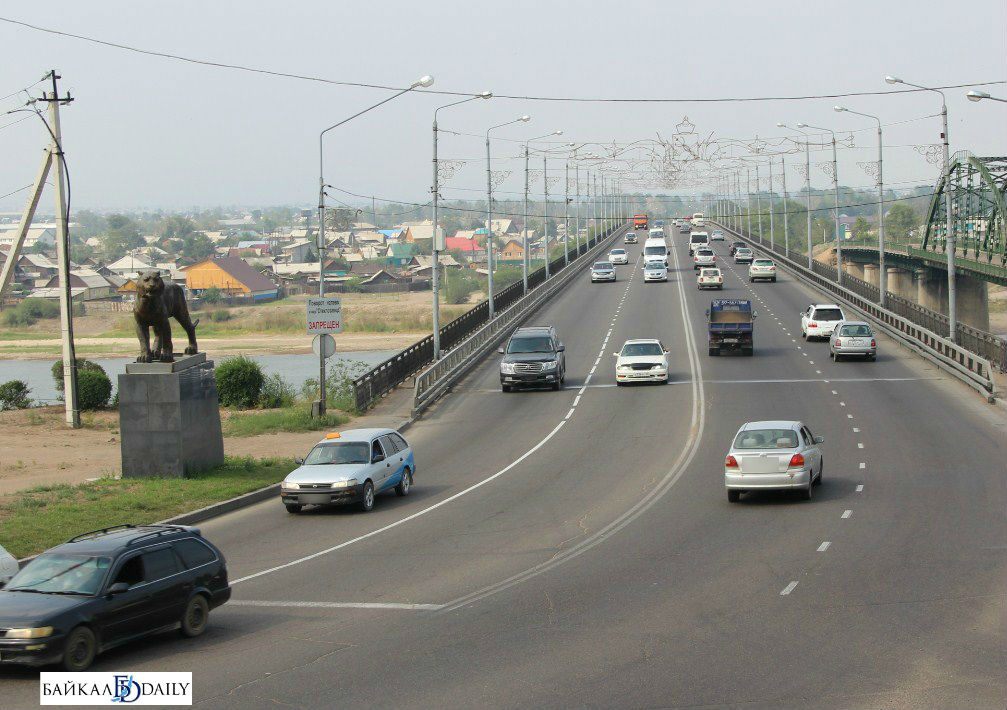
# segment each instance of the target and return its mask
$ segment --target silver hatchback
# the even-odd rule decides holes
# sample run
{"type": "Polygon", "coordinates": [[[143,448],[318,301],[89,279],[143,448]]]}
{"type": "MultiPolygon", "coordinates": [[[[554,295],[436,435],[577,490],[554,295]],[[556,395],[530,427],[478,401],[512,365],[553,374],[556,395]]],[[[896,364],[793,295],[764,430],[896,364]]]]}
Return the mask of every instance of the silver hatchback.
{"type": "Polygon", "coordinates": [[[842,321],[836,325],[830,340],[830,356],[833,360],[838,362],[841,357],[848,356],[862,357],[872,361],[876,360],[877,352],[877,339],[869,323],[858,321],[842,321]]]}
{"type": "Polygon", "coordinates": [[[798,490],[806,501],[811,499],[813,487],[822,483],[823,459],[819,445],[825,441],[822,436],[813,435],[810,429],[800,421],[773,421],[746,422],[738,431],[725,461],[725,484],[730,502],[738,502],[742,492],[757,490],[798,490]]]}

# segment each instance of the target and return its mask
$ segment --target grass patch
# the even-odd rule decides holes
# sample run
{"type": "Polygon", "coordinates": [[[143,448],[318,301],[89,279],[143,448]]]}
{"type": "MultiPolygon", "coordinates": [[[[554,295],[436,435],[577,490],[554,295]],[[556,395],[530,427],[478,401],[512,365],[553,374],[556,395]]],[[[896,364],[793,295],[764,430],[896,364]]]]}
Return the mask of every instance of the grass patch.
{"type": "Polygon", "coordinates": [[[17,499],[0,507],[0,536],[6,548],[16,557],[36,554],[83,532],[124,523],[141,524],[153,522],[215,503],[280,481],[292,468],[292,462],[277,459],[229,458],[221,466],[181,479],[119,479],[105,478],[77,485],[64,484],[31,488],[19,493],[17,499]]]}
{"type": "Polygon", "coordinates": [[[58,340],[61,336],[53,334],[30,331],[5,331],[0,333],[0,341],[9,340],[58,340]]]}
{"type": "Polygon", "coordinates": [[[262,411],[235,413],[225,419],[222,425],[224,436],[231,437],[243,437],[276,432],[304,432],[331,429],[349,421],[349,417],[341,414],[327,414],[323,417],[312,419],[309,406],[302,404],[294,407],[262,411]]]}

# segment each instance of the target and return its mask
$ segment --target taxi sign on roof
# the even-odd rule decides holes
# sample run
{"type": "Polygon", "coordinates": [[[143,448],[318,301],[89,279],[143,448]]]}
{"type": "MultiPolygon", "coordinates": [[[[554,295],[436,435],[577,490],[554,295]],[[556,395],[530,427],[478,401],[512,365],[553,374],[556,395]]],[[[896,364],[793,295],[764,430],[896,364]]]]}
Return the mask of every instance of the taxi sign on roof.
{"type": "Polygon", "coordinates": [[[340,438],[341,434],[338,432],[331,432],[327,434],[326,435],[325,439],[336,439],[340,438]]]}

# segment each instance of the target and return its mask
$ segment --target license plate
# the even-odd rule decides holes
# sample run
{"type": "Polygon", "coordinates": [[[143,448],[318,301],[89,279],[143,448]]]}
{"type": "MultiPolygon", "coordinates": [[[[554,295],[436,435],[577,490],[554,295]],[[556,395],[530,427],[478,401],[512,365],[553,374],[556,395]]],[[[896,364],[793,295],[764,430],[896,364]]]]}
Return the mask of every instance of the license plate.
{"type": "Polygon", "coordinates": [[[739,343],[738,339],[734,338],[725,338],[721,340],[724,343],[739,343]]]}
{"type": "Polygon", "coordinates": [[[859,346],[863,344],[863,341],[859,339],[851,339],[848,343],[852,346],[859,346]]]}

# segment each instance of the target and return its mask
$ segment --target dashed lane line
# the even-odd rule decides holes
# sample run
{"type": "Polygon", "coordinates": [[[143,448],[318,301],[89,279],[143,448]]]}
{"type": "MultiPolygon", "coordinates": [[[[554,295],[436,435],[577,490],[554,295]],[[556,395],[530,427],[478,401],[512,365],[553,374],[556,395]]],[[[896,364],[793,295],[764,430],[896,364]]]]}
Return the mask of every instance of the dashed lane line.
{"type": "Polygon", "coordinates": [[[827,550],[830,545],[830,541],[825,541],[821,543],[821,544],[817,549],[818,552],[823,552],[827,550]]]}
{"type": "Polygon", "coordinates": [[[850,518],[852,514],[852,510],[851,509],[847,509],[842,513],[841,517],[842,519],[846,519],[850,518]]]}
{"type": "Polygon", "coordinates": [[[792,581],[780,592],[780,596],[786,596],[790,594],[794,590],[798,584],[798,581],[792,581]]]}

